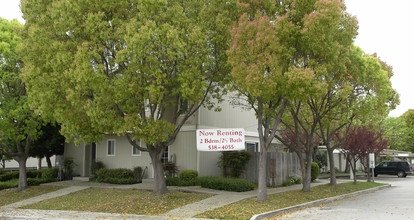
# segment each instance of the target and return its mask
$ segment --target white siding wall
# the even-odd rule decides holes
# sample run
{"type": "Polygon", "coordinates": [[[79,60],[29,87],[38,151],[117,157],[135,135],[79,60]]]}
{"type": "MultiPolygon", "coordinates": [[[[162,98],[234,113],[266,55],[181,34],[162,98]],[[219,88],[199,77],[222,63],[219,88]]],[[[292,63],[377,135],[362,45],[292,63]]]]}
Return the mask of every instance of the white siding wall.
{"type": "Polygon", "coordinates": [[[72,142],[70,143],[65,143],[64,154],[65,157],[69,157],[73,158],[75,165],[73,173],[73,175],[77,176],[75,175],[85,176],[85,171],[84,173],[85,165],[85,160],[84,162],[85,154],[85,144],[82,143],[80,146],[74,146],[76,145],[72,142]]]}
{"type": "Polygon", "coordinates": [[[139,166],[143,168],[148,167],[146,173],[146,177],[152,178],[152,172],[153,174],[151,160],[147,152],[141,152],[141,156],[132,156],[132,146],[125,137],[112,136],[108,136],[108,137],[104,139],[100,142],[96,144],[96,161],[102,161],[107,168],[127,168],[132,169],[135,167],[139,166]],[[110,140],[115,140],[115,155],[113,156],[107,154],[107,142],[110,138],[110,140]]]}

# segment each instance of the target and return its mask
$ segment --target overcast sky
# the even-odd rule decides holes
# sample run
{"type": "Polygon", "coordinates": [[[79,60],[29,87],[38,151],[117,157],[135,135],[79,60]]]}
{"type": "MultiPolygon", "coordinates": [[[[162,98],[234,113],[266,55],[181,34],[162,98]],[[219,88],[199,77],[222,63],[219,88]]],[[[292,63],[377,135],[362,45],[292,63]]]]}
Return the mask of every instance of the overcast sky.
{"type": "MultiPolygon", "coordinates": [[[[414,52],[414,31],[411,30],[414,22],[414,13],[411,12],[414,8],[414,0],[345,0],[348,12],[356,16],[359,22],[359,34],[354,43],[360,47],[367,53],[371,54],[376,52],[381,59],[393,67],[394,75],[391,80],[394,87],[400,95],[401,104],[394,110],[390,114],[390,116],[399,116],[409,109],[414,109],[414,77],[412,71],[414,62],[412,53],[414,52]]],[[[0,17],[8,19],[17,18],[21,23],[25,22],[23,21],[19,7],[19,0],[0,0],[0,17]]]]}

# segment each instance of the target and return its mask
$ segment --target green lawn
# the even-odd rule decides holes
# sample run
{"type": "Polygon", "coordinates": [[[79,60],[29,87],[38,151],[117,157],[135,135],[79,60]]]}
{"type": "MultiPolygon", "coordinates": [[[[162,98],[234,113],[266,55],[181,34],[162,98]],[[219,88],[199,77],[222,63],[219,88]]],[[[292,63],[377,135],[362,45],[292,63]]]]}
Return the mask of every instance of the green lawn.
{"type": "Polygon", "coordinates": [[[12,188],[8,189],[0,190],[0,206],[6,205],[9,204],[20,201],[40,195],[54,191],[64,188],[65,187],[59,186],[30,186],[24,191],[20,192],[16,192],[16,188],[12,188]]]}
{"type": "Polygon", "coordinates": [[[311,192],[305,192],[298,190],[271,195],[268,196],[268,201],[262,202],[257,202],[253,199],[244,200],[240,202],[232,204],[209,211],[196,216],[196,217],[200,218],[223,219],[250,219],[253,215],[276,210],[321,199],[340,195],[371,188],[384,185],[384,184],[369,182],[358,182],[355,186],[352,182],[348,183],[339,184],[335,187],[327,185],[322,185],[311,188],[311,192]]]}
{"type": "Polygon", "coordinates": [[[162,196],[158,196],[153,193],[148,191],[128,189],[112,189],[92,188],[76,192],[68,195],[47,200],[31,205],[22,208],[54,210],[72,210],[79,211],[102,212],[114,213],[131,214],[154,215],[159,215],[173,209],[211,197],[211,195],[173,191],[162,196]]]}

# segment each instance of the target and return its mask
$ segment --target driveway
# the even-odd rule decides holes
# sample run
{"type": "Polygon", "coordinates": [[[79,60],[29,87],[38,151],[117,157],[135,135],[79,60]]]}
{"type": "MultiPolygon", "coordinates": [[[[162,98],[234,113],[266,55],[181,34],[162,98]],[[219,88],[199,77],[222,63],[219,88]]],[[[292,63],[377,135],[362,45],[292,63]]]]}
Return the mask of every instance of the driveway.
{"type": "Polygon", "coordinates": [[[414,219],[414,176],[408,176],[405,178],[400,178],[393,176],[380,175],[374,179],[377,182],[388,183],[392,185],[390,187],[370,193],[356,196],[346,199],[326,204],[311,208],[309,208],[287,214],[277,219],[333,219],[338,220],[342,219],[346,220],[353,219],[406,219],[414,219]]]}

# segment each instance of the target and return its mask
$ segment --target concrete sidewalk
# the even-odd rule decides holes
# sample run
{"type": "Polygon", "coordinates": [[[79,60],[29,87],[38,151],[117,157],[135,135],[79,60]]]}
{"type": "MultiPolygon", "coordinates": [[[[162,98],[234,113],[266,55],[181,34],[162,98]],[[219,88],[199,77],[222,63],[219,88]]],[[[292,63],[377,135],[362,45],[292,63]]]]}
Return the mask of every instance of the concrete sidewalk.
{"type": "MultiPolygon", "coordinates": [[[[235,192],[229,192],[203,188],[199,187],[167,187],[171,190],[177,190],[189,192],[213,194],[214,196],[195,203],[189,204],[170,211],[162,215],[158,216],[130,215],[126,215],[106,213],[98,213],[74,211],[42,210],[18,209],[19,207],[38,202],[43,200],[65,195],[74,192],[86,189],[91,187],[108,188],[137,189],[148,190],[152,188],[153,180],[144,180],[142,184],[124,185],[117,185],[93,183],[77,180],[65,181],[47,184],[49,185],[69,186],[63,189],[26,200],[0,207],[0,219],[8,218],[15,219],[109,219],[190,219],[197,214],[246,199],[256,197],[257,190],[239,193],[235,192]]],[[[288,191],[301,189],[303,185],[292,185],[294,186],[273,188],[268,189],[268,194],[275,194],[288,191]]],[[[330,180],[322,179],[312,184],[312,187],[323,184],[327,184],[330,180]]],[[[253,215],[259,213],[251,213],[253,215]]],[[[344,181],[340,180],[338,183],[344,181]]]]}

